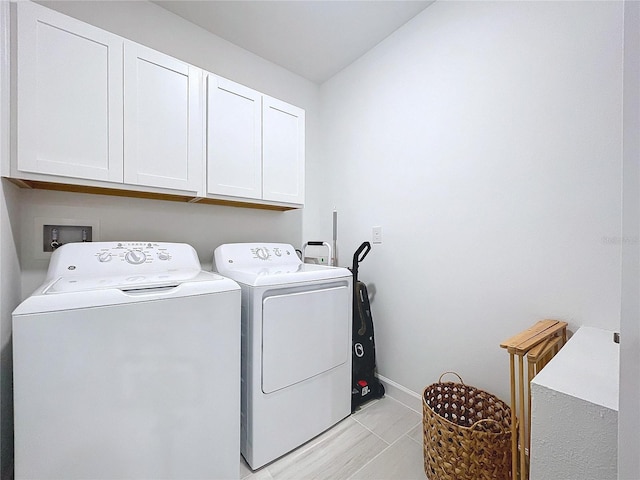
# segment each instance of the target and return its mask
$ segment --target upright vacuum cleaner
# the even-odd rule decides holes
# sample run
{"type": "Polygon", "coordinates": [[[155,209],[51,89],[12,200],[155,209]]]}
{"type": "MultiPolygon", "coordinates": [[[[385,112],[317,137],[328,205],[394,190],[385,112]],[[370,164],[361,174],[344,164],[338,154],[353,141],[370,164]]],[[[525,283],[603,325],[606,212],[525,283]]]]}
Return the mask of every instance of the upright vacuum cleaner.
{"type": "Polygon", "coordinates": [[[376,364],[375,357],[375,347],[373,323],[367,288],[363,282],[358,281],[358,264],[363,261],[371,249],[370,242],[363,242],[353,255],[353,262],[351,270],[353,275],[353,305],[352,328],[352,386],[351,407],[353,412],[361,405],[369,400],[383,397],[385,392],[384,387],[375,375],[376,364]]]}

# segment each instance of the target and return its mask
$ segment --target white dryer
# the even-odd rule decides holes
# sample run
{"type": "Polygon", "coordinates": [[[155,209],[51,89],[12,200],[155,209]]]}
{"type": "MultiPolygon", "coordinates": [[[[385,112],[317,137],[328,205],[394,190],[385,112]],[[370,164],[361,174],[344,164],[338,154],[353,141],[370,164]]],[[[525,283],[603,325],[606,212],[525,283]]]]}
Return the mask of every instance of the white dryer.
{"type": "Polygon", "coordinates": [[[242,355],[241,452],[251,468],[256,469],[274,460],[321,433],[351,413],[351,331],[352,275],[348,269],[301,263],[292,245],[268,243],[264,244],[226,244],[214,249],[215,267],[220,274],[233,279],[240,284],[242,291],[242,355]]]}
{"type": "Polygon", "coordinates": [[[187,244],[141,242],[98,242],[64,245],[53,253],[45,283],[13,312],[14,417],[15,436],[15,479],[230,479],[239,477],[240,395],[240,289],[234,281],[202,270],[195,250],[187,244]]]}

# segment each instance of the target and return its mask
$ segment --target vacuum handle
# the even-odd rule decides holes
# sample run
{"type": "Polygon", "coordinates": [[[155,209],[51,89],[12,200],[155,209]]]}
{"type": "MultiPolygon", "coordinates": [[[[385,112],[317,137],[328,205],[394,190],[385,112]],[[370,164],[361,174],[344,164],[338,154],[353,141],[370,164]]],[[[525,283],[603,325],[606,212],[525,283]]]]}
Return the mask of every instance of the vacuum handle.
{"type": "Polygon", "coordinates": [[[358,263],[362,262],[371,250],[371,244],[367,241],[361,244],[361,245],[355,253],[355,257],[357,257],[357,259],[358,263]]]}
{"type": "Polygon", "coordinates": [[[368,241],[364,241],[359,247],[354,254],[353,261],[353,270],[357,270],[358,263],[362,262],[371,250],[371,245],[368,241]]]}

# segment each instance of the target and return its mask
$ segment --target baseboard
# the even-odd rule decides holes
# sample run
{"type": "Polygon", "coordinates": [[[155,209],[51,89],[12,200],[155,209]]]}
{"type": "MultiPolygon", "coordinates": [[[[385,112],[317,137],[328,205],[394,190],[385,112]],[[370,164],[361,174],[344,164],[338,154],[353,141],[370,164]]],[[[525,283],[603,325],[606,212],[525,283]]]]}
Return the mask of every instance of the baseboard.
{"type": "Polygon", "coordinates": [[[381,375],[376,375],[385,388],[385,394],[398,401],[418,413],[422,414],[422,396],[419,394],[385,377],[381,375]]]}

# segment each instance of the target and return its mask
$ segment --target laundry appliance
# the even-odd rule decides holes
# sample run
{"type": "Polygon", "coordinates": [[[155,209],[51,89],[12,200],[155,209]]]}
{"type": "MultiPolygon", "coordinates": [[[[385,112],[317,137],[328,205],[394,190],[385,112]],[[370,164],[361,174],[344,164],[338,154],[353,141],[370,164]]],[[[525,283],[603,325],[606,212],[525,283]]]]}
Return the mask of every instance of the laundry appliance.
{"type": "Polygon", "coordinates": [[[195,250],[187,244],[143,242],[99,242],[67,244],[53,252],[45,282],[13,312],[14,416],[15,438],[15,479],[231,479],[239,477],[240,407],[240,287],[233,281],[201,269],[195,250]]]}
{"type": "Polygon", "coordinates": [[[334,425],[351,413],[351,328],[352,276],[348,269],[302,263],[292,245],[271,243],[257,244],[223,244],[214,250],[214,265],[219,273],[238,282],[242,290],[242,321],[241,452],[252,469],[256,469],[287,453],[334,425]]]}

